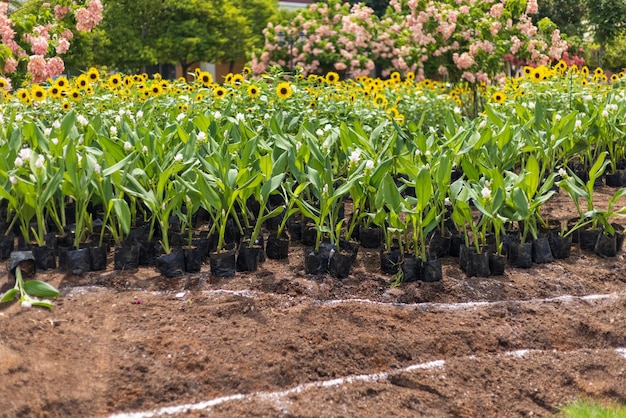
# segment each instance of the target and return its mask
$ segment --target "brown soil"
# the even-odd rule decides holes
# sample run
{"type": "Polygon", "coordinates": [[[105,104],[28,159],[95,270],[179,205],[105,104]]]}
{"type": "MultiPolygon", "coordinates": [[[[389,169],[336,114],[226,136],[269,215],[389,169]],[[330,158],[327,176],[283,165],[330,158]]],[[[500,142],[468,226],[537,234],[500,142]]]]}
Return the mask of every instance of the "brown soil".
{"type": "MultiPolygon", "coordinates": [[[[454,258],[444,259],[444,280],[438,283],[413,283],[391,288],[393,278],[379,273],[378,251],[362,249],[350,278],[343,280],[303,274],[302,247],[294,247],[287,262],[266,261],[257,272],[221,279],[212,278],[206,265],[200,273],[174,279],[163,278],[153,269],[73,275],[39,271],[38,276],[63,290],[52,311],[22,308],[15,303],[0,310],[0,416],[101,417],[137,411],[136,416],[301,416],[403,416],[454,417],[552,416],[565,404],[580,397],[626,402],[626,270],[624,252],[606,260],[574,248],[571,258],[525,270],[508,268],[504,276],[485,279],[465,277],[454,258]]],[[[573,210],[561,194],[551,201],[547,210],[554,218],[567,219],[573,210]]],[[[598,200],[605,200],[610,190],[602,188],[598,200]]]]}

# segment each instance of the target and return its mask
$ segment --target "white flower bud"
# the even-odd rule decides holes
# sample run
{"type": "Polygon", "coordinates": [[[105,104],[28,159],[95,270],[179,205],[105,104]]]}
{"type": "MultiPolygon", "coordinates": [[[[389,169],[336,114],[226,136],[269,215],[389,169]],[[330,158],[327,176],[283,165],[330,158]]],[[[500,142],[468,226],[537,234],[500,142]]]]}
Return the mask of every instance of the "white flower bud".
{"type": "Polygon", "coordinates": [[[238,121],[244,121],[245,119],[245,115],[242,113],[237,113],[235,119],[238,121]]]}
{"type": "Polygon", "coordinates": [[[561,168],[559,168],[558,173],[559,176],[563,178],[567,176],[567,173],[565,169],[561,168]]]}
{"type": "Polygon", "coordinates": [[[582,127],[582,121],[579,119],[577,119],[575,123],[575,128],[577,129],[581,129],[582,127]]]}
{"type": "Polygon", "coordinates": [[[202,131],[197,134],[197,139],[198,141],[202,141],[206,140],[206,133],[202,131]]]}
{"type": "Polygon", "coordinates": [[[217,111],[216,111],[212,113],[214,114],[213,115],[214,119],[220,119],[222,116],[221,112],[217,111]]]}
{"type": "Polygon", "coordinates": [[[59,144],[58,143],[58,138],[54,137],[56,138],[51,138],[51,142],[55,145],[59,144]]]}
{"type": "Polygon", "coordinates": [[[183,113],[179,113],[177,116],[177,121],[181,121],[181,120],[185,119],[186,115],[183,113]]]}
{"type": "Polygon", "coordinates": [[[486,186],[481,190],[481,194],[484,199],[489,199],[491,196],[491,190],[487,187],[486,186]]]}
{"type": "Polygon", "coordinates": [[[368,160],[366,163],[365,168],[368,170],[372,170],[374,167],[374,162],[372,160],[368,160]]]}
{"type": "Polygon", "coordinates": [[[50,128],[44,128],[44,134],[46,137],[50,136],[50,135],[52,131],[52,129],[50,128]]]}
{"type": "Polygon", "coordinates": [[[94,172],[97,174],[101,174],[101,167],[97,162],[94,166],[94,172]]]}
{"type": "Polygon", "coordinates": [[[350,154],[349,158],[350,164],[356,164],[359,162],[361,153],[361,150],[357,148],[350,154]]]}
{"type": "Polygon", "coordinates": [[[21,303],[21,307],[27,309],[31,308],[32,307],[32,303],[29,301],[22,301],[21,303]]]}
{"type": "Polygon", "coordinates": [[[142,151],[144,154],[148,152],[148,148],[145,144],[142,148],[142,151]]]}
{"type": "Polygon", "coordinates": [[[139,110],[141,111],[138,111],[136,115],[137,119],[139,119],[143,118],[144,113],[142,112],[144,111],[139,110]]]}
{"type": "Polygon", "coordinates": [[[61,124],[59,120],[55,120],[52,125],[52,128],[57,129],[59,129],[61,126],[61,124]]]}
{"type": "Polygon", "coordinates": [[[117,126],[111,126],[110,129],[110,135],[112,136],[116,136],[118,132],[117,128],[115,127],[117,126]]]}
{"type": "Polygon", "coordinates": [[[322,129],[317,129],[316,131],[316,135],[321,136],[325,133],[324,132],[322,129]]]}
{"type": "Polygon", "coordinates": [[[31,156],[31,149],[29,148],[22,148],[19,153],[18,156],[23,160],[29,160],[31,156]]]}
{"type": "Polygon", "coordinates": [[[182,153],[178,153],[178,155],[177,153],[174,159],[177,162],[181,162],[183,160],[183,156],[182,153]]]}
{"type": "Polygon", "coordinates": [[[23,115],[21,114],[17,114],[15,117],[15,121],[17,122],[21,122],[23,119],[23,115]]]}
{"type": "Polygon", "coordinates": [[[604,109],[601,114],[603,118],[607,118],[609,115],[608,111],[605,109],[604,109]]]}
{"type": "Polygon", "coordinates": [[[124,150],[126,151],[130,151],[132,147],[132,144],[130,142],[126,141],[124,144],[124,150]]]}
{"type": "Polygon", "coordinates": [[[329,187],[328,184],[325,184],[323,188],[323,192],[324,194],[328,194],[329,187]]]}
{"type": "Polygon", "coordinates": [[[43,168],[44,166],[44,156],[40,154],[37,159],[35,163],[35,167],[39,169],[43,168]]]}
{"type": "Polygon", "coordinates": [[[78,123],[82,126],[84,126],[88,124],[89,122],[87,118],[82,115],[78,115],[76,119],[78,123]]]}
{"type": "Polygon", "coordinates": [[[9,179],[11,183],[11,184],[16,185],[18,182],[18,180],[16,176],[10,176],[9,179]]]}
{"type": "Polygon", "coordinates": [[[23,162],[22,158],[18,157],[17,156],[14,162],[15,167],[19,168],[23,166],[24,163],[23,162]]]}

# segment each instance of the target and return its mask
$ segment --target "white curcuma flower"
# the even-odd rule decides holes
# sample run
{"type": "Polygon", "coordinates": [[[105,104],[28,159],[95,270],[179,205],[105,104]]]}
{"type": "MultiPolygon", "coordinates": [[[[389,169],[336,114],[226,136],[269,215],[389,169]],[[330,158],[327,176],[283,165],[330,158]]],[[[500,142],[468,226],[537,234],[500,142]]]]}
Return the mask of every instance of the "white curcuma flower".
{"type": "Polygon", "coordinates": [[[94,172],[97,174],[101,174],[101,167],[97,162],[94,166],[94,172]]]}
{"type": "Polygon", "coordinates": [[[327,196],[329,188],[328,184],[325,184],[323,188],[323,194],[326,194],[327,196]]]}
{"type": "Polygon", "coordinates": [[[111,126],[110,129],[110,135],[112,136],[116,136],[118,132],[117,128],[115,126],[111,126]]]}
{"type": "Polygon", "coordinates": [[[23,160],[29,160],[31,156],[31,152],[32,152],[30,148],[23,148],[19,151],[18,156],[23,160]]]}
{"type": "Polygon", "coordinates": [[[21,114],[17,114],[15,117],[15,121],[17,122],[21,122],[23,119],[23,115],[21,114]]]}
{"type": "Polygon", "coordinates": [[[214,119],[220,119],[222,116],[221,112],[217,111],[216,111],[212,113],[214,114],[213,115],[214,119]]]}
{"type": "Polygon", "coordinates": [[[350,154],[349,158],[350,164],[356,164],[359,162],[361,153],[361,150],[357,148],[350,154]]]}
{"type": "Polygon", "coordinates": [[[299,151],[302,145],[303,144],[299,141],[295,144],[296,150],[297,151],[299,151]]]}
{"type": "Polygon", "coordinates": [[[453,110],[455,114],[460,114],[462,113],[462,109],[461,108],[457,106],[456,108],[455,106],[453,110]]]}
{"type": "Polygon", "coordinates": [[[124,150],[126,151],[130,151],[132,148],[132,144],[128,141],[127,140],[124,144],[124,150]]]}
{"type": "Polygon", "coordinates": [[[239,121],[245,121],[245,115],[242,113],[237,113],[235,117],[236,120],[239,121]]]}
{"type": "Polygon", "coordinates": [[[45,163],[44,157],[41,153],[37,158],[35,162],[35,167],[39,169],[43,168],[44,166],[44,161],[45,163]]]}
{"type": "Polygon", "coordinates": [[[316,135],[318,136],[322,136],[324,135],[324,131],[321,129],[317,129],[316,131],[316,135]]]}
{"type": "Polygon", "coordinates": [[[51,135],[52,129],[50,128],[44,128],[44,134],[47,138],[48,137],[51,135]]]}
{"type": "Polygon", "coordinates": [[[88,124],[89,122],[87,118],[82,115],[78,115],[76,119],[78,123],[82,126],[84,126],[88,124]]]}
{"type": "Polygon", "coordinates": [[[365,168],[368,170],[372,170],[374,167],[374,162],[372,160],[368,160],[365,165],[365,168]]]}
{"type": "Polygon", "coordinates": [[[575,128],[577,129],[581,129],[582,127],[582,121],[579,119],[577,119],[575,123],[575,128]]]}
{"type": "Polygon", "coordinates": [[[144,114],[143,111],[139,110],[136,115],[137,120],[138,119],[142,119],[144,114]]]}
{"type": "Polygon", "coordinates": [[[491,196],[491,190],[487,187],[486,186],[481,190],[481,194],[484,199],[489,199],[491,196]]]}
{"type": "Polygon", "coordinates": [[[11,184],[16,185],[18,182],[18,180],[16,176],[10,176],[9,179],[11,183],[11,184]]]}
{"type": "Polygon", "coordinates": [[[55,145],[59,144],[58,143],[58,138],[54,137],[56,138],[51,138],[51,142],[55,145]]]}
{"type": "Polygon", "coordinates": [[[487,123],[488,122],[484,119],[480,122],[479,127],[480,129],[484,129],[486,127],[487,123]]]}
{"type": "Polygon", "coordinates": [[[324,127],[324,131],[328,132],[329,131],[332,129],[332,125],[329,123],[330,124],[326,124],[324,127]]]}
{"type": "Polygon", "coordinates": [[[564,168],[559,168],[558,173],[558,175],[562,178],[566,177],[567,176],[567,172],[566,171],[564,168]]]}
{"type": "Polygon", "coordinates": [[[15,161],[14,162],[15,167],[19,168],[23,166],[24,164],[23,159],[20,157],[16,157],[15,161]]]}
{"type": "Polygon", "coordinates": [[[556,113],[555,115],[555,119],[556,121],[560,121],[562,117],[560,113],[556,113]]]}
{"type": "Polygon", "coordinates": [[[59,120],[55,120],[52,125],[52,128],[57,129],[59,129],[61,126],[61,122],[59,120]]]}
{"type": "Polygon", "coordinates": [[[27,309],[31,308],[32,307],[32,303],[29,301],[25,300],[21,302],[21,307],[27,309]]]}
{"type": "Polygon", "coordinates": [[[206,140],[206,133],[202,131],[197,134],[197,139],[198,141],[202,141],[206,140]]]}
{"type": "Polygon", "coordinates": [[[185,119],[186,115],[183,113],[179,113],[177,116],[177,121],[181,121],[181,120],[185,119]]]}
{"type": "Polygon", "coordinates": [[[121,116],[118,115],[118,117],[117,115],[114,119],[117,124],[119,124],[121,121],[121,116]]]}
{"type": "Polygon", "coordinates": [[[449,206],[451,205],[451,201],[449,197],[446,197],[444,200],[444,204],[445,206],[449,206]]]}
{"type": "Polygon", "coordinates": [[[603,118],[607,118],[609,115],[608,111],[605,109],[604,109],[601,114],[603,118]]]}
{"type": "Polygon", "coordinates": [[[82,162],[83,156],[79,153],[77,151],[76,155],[78,164],[79,166],[82,162]]]}
{"type": "Polygon", "coordinates": [[[148,151],[148,148],[145,144],[142,148],[142,151],[145,155],[148,151]]]}
{"type": "Polygon", "coordinates": [[[183,156],[182,153],[178,153],[174,158],[175,161],[177,162],[181,162],[183,160],[183,156]]]}

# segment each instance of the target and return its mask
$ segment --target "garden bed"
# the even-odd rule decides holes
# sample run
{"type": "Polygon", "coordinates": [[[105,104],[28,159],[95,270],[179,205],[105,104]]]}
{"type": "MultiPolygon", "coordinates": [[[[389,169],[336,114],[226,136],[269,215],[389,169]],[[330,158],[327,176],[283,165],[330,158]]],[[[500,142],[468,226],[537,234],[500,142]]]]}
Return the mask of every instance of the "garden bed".
{"type": "MultiPolygon", "coordinates": [[[[582,396],[626,403],[626,278],[625,253],[606,259],[573,246],[570,258],[525,269],[508,269],[503,277],[469,278],[460,270],[456,257],[443,258],[443,281],[435,283],[415,282],[392,288],[393,277],[380,274],[378,249],[362,249],[347,280],[304,274],[302,246],[294,245],[286,261],[267,260],[258,271],[220,279],[211,276],[206,263],[199,273],[165,279],[153,268],[114,272],[110,256],[108,271],[73,275],[51,270],[36,275],[63,290],[52,311],[6,306],[0,313],[0,374],[4,387],[0,399],[4,416],[148,416],[174,414],[181,416],[504,416],[550,416],[566,403],[582,396]]],[[[559,193],[544,208],[556,219],[566,219],[572,209],[567,197],[559,193]]],[[[605,201],[615,190],[603,187],[597,191],[598,201],[605,201]]]]}

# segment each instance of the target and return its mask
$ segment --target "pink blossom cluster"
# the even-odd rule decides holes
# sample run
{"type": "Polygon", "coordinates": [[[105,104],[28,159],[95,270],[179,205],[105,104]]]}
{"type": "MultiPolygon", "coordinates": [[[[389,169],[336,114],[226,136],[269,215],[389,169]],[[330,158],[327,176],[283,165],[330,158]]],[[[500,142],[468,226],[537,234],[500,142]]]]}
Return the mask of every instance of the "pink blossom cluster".
{"type": "Polygon", "coordinates": [[[525,12],[516,15],[508,0],[457,0],[449,3],[432,0],[390,0],[386,14],[379,20],[370,8],[361,5],[351,6],[338,0],[314,4],[297,16],[289,27],[269,24],[265,31],[265,47],[254,54],[251,64],[254,73],[261,73],[272,65],[290,62],[289,47],[277,43],[277,33],[282,31],[295,38],[300,31],[306,32],[306,43],[296,43],[292,48],[294,64],[302,67],[305,73],[321,73],[332,70],[358,75],[371,73],[375,62],[382,66],[382,75],[396,71],[417,73],[416,77],[428,75],[488,83],[501,81],[505,61],[516,65],[543,64],[562,58],[568,47],[557,30],[548,35],[539,32],[528,14],[537,13],[537,0],[528,0],[525,12]]]}
{"type": "Polygon", "coordinates": [[[100,0],[91,0],[87,3],[86,7],[82,7],[75,10],[74,14],[77,22],[76,27],[77,30],[82,31],[89,32],[99,24],[102,19],[102,11],[103,7],[100,0]]]}
{"type": "Polygon", "coordinates": [[[24,33],[21,26],[15,25],[9,15],[8,2],[0,2],[0,37],[4,46],[8,47],[9,54],[0,59],[0,75],[11,75],[12,80],[40,82],[50,77],[55,77],[64,71],[64,62],[58,55],[64,54],[69,50],[74,28],[72,20],[65,17],[71,16],[76,19],[76,30],[90,30],[102,20],[102,5],[100,0],[89,0],[85,7],[80,6],[84,1],[78,1],[59,0],[54,2],[44,2],[40,6],[45,9],[50,9],[49,13],[40,12],[31,17],[35,23],[29,33],[24,33]]]}

